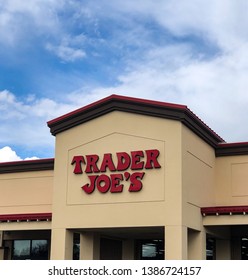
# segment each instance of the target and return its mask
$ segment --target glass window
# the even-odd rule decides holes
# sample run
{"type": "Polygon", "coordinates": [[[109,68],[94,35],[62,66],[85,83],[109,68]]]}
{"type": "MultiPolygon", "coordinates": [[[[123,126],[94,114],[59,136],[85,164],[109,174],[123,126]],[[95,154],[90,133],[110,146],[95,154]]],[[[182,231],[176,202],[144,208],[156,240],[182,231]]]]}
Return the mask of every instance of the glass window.
{"type": "Polygon", "coordinates": [[[141,254],[140,259],[147,260],[153,260],[151,259],[158,260],[163,260],[164,258],[164,241],[162,240],[140,240],[141,249],[140,252],[141,254]]]}
{"type": "Polygon", "coordinates": [[[46,240],[14,240],[13,243],[13,252],[12,259],[17,260],[23,260],[27,259],[38,260],[47,260],[48,258],[48,241],[46,240]]]}
{"type": "Polygon", "coordinates": [[[208,260],[212,260],[216,259],[215,255],[216,247],[216,243],[214,238],[207,238],[206,241],[206,259],[208,260]]]}
{"type": "Polygon", "coordinates": [[[31,259],[41,260],[45,260],[48,259],[48,241],[46,240],[32,240],[31,243],[31,259]]]}
{"type": "Polygon", "coordinates": [[[248,239],[247,237],[243,237],[242,239],[241,237],[241,259],[244,260],[248,260],[248,239]]]}
{"type": "Polygon", "coordinates": [[[30,257],[30,240],[14,240],[13,255],[13,259],[16,260],[20,260],[29,259],[30,257]]]}
{"type": "Polygon", "coordinates": [[[80,256],[80,235],[78,233],[74,233],[73,236],[73,260],[79,260],[80,256]]]}

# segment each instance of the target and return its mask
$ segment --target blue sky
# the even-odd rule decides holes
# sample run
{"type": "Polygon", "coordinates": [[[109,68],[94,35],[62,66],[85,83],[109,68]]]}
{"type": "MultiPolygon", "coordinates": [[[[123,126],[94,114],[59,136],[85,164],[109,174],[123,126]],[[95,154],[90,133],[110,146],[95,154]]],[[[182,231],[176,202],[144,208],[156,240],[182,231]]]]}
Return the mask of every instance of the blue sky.
{"type": "Polygon", "coordinates": [[[248,19],[247,15],[248,4],[246,0],[235,1],[165,0],[128,0],[124,1],[114,0],[34,0],[27,1],[19,0],[0,0],[0,161],[16,160],[30,158],[45,158],[54,156],[54,137],[50,135],[46,122],[65,113],[114,93],[118,94],[158,100],[186,105],[192,110],[228,142],[248,141],[248,130],[244,125],[248,119],[247,109],[248,101],[248,19]]]}

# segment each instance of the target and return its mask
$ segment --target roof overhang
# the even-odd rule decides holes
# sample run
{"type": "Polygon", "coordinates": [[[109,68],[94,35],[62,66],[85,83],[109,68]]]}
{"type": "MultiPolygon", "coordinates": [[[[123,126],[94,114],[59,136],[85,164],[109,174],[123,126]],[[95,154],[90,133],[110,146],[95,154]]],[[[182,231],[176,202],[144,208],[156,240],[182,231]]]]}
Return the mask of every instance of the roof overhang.
{"type": "Polygon", "coordinates": [[[48,159],[28,160],[19,161],[9,162],[1,162],[0,165],[0,174],[9,173],[21,172],[36,171],[53,170],[54,168],[54,158],[50,158],[48,159]]]}
{"type": "Polygon", "coordinates": [[[190,110],[184,105],[175,104],[156,101],[129,97],[116,95],[112,95],[81,108],[72,112],[50,121],[47,124],[52,134],[55,135],[81,124],[103,115],[115,111],[119,111],[156,117],[180,121],[205,141],[213,147],[216,147],[220,143],[225,141],[212,130],[190,110]]]}
{"type": "Polygon", "coordinates": [[[248,142],[239,142],[235,143],[219,143],[217,147],[216,148],[216,155],[217,157],[230,156],[247,155],[248,155],[248,142]]]}

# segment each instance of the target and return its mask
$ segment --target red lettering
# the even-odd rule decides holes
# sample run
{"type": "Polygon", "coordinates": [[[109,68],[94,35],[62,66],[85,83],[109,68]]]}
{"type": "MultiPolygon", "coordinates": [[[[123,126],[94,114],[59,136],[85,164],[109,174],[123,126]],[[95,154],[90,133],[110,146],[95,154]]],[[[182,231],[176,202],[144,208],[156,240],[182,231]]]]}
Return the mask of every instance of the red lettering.
{"type": "Polygon", "coordinates": [[[82,168],[82,163],[85,163],[84,157],[82,156],[74,156],[72,160],[71,165],[75,164],[74,171],[73,170],[74,174],[81,174],[83,173],[82,168]]]}
{"type": "Polygon", "coordinates": [[[88,173],[95,173],[99,172],[99,167],[98,169],[97,163],[99,159],[99,156],[97,155],[86,155],[87,164],[86,167],[85,172],[88,173]]]}
{"type": "Polygon", "coordinates": [[[109,176],[103,174],[103,175],[98,176],[96,184],[96,186],[101,193],[105,193],[109,190],[111,183],[109,176]]]}
{"type": "Polygon", "coordinates": [[[131,185],[130,183],[129,192],[137,192],[141,190],[143,186],[142,182],[141,181],[143,178],[145,174],[145,172],[136,172],[132,174],[131,173],[130,179],[131,185]]]}
{"type": "Polygon", "coordinates": [[[91,175],[93,176],[88,176],[88,177],[90,180],[90,184],[85,184],[83,187],[82,185],[82,189],[88,194],[91,194],[95,189],[95,182],[98,176],[99,175],[91,175]]]}
{"type": "Polygon", "coordinates": [[[146,169],[158,168],[162,168],[161,167],[157,159],[160,153],[159,150],[155,149],[151,150],[147,150],[145,151],[146,153],[147,158],[145,166],[146,169]]]}
{"type": "Polygon", "coordinates": [[[89,182],[81,187],[85,193],[90,194],[97,188],[99,192],[104,193],[110,192],[113,193],[123,193],[124,183],[130,182],[128,192],[139,192],[143,187],[142,180],[146,172],[137,172],[131,173],[130,170],[140,170],[145,169],[162,168],[158,160],[160,153],[158,149],[132,151],[129,153],[123,152],[119,152],[115,154],[117,158],[117,164],[113,159],[112,153],[105,153],[100,163],[99,162],[99,156],[95,154],[82,156],[83,155],[74,156],[70,164],[75,166],[73,172],[76,174],[89,173],[110,172],[109,176],[105,174],[93,175],[88,175],[89,182]],[[85,169],[83,170],[84,165],[85,169]]]}
{"type": "Polygon", "coordinates": [[[131,154],[132,161],[131,168],[133,170],[143,169],[144,165],[144,162],[139,160],[141,160],[141,157],[144,157],[144,155],[143,151],[132,151],[131,154]]]}
{"type": "Polygon", "coordinates": [[[130,165],[131,161],[130,156],[129,157],[128,153],[124,152],[118,152],[120,153],[116,153],[118,162],[117,163],[117,171],[123,171],[128,169],[130,165]]]}
{"type": "Polygon", "coordinates": [[[107,167],[110,171],[116,171],[116,169],[112,159],[112,154],[108,153],[109,154],[104,154],[104,155],[100,169],[101,172],[106,172],[107,167]]]}
{"type": "Polygon", "coordinates": [[[119,182],[123,180],[123,175],[121,174],[112,174],[110,175],[111,179],[111,187],[110,192],[113,193],[122,192],[123,190],[123,184],[119,184],[121,183],[119,182]]]}

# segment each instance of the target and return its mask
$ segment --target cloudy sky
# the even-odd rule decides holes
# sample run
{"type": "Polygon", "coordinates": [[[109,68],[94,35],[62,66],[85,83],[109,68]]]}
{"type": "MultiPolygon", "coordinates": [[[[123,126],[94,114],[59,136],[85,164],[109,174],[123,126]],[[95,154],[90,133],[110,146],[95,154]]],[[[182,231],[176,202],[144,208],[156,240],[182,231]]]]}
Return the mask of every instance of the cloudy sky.
{"type": "Polygon", "coordinates": [[[16,160],[30,158],[46,158],[54,156],[54,139],[45,122],[72,110],[114,93],[118,94],[164,101],[186,105],[223,138],[228,142],[248,141],[248,51],[248,0],[224,0],[220,1],[184,0],[71,0],[0,0],[0,161],[16,160]]]}

